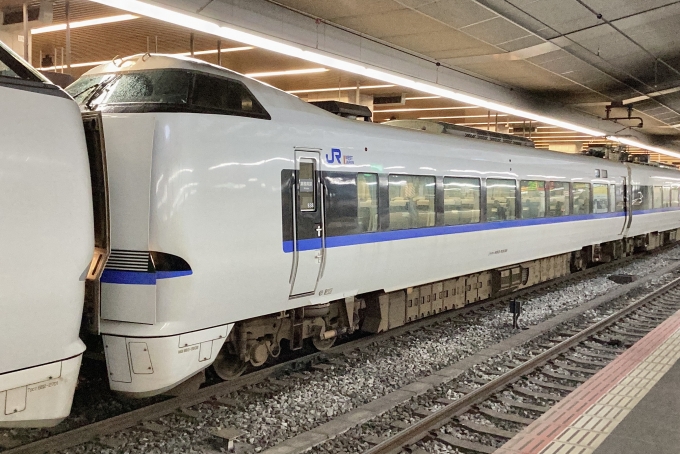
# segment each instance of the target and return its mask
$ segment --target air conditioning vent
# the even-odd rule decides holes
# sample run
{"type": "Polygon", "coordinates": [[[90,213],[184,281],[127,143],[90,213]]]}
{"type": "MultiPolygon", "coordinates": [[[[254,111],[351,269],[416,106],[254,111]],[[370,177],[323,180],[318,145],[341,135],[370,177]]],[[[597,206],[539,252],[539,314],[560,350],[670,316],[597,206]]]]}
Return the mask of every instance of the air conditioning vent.
{"type": "Polygon", "coordinates": [[[390,94],[388,95],[374,95],[373,100],[373,105],[383,105],[381,106],[390,105],[405,105],[405,94],[390,94]]]}

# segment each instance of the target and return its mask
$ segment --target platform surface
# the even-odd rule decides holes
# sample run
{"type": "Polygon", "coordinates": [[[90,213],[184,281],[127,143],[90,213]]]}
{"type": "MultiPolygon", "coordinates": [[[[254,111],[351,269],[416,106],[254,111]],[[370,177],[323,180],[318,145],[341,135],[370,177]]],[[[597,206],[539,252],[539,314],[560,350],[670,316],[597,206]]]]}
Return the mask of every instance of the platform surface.
{"type": "Polygon", "coordinates": [[[680,311],[678,311],[529,426],[498,450],[494,454],[653,454],[680,453],[680,336],[680,311]]]}

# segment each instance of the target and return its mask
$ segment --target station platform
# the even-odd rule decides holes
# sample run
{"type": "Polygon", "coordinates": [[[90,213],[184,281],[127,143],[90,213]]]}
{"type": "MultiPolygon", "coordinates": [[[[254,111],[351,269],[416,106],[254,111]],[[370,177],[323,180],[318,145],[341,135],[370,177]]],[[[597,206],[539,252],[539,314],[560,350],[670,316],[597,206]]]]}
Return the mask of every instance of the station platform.
{"type": "Polygon", "coordinates": [[[661,454],[680,453],[680,350],[680,311],[678,311],[600,371],[498,450],[493,454],[661,454]]]}

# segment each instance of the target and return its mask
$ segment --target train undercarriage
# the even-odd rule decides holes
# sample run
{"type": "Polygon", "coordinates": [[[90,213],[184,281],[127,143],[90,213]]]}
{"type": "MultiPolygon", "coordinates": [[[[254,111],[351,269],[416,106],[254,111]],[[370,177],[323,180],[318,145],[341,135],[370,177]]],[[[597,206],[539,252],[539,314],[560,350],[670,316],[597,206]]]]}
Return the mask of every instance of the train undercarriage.
{"type": "Polygon", "coordinates": [[[600,264],[618,260],[639,252],[649,251],[676,241],[679,228],[584,247],[580,250],[412,287],[390,292],[374,292],[318,305],[303,307],[238,322],[233,329],[213,365],[218,376],[226,380],[239,376],[250,366],[259,367],[279,355],[284,348],[300,350],[306,340],[311,340],[315,348],[322,351],[331,347],[338,337],[360,330],[369,333],[380,333],[413,321],[491,298],[502,296],[600,264]]]}

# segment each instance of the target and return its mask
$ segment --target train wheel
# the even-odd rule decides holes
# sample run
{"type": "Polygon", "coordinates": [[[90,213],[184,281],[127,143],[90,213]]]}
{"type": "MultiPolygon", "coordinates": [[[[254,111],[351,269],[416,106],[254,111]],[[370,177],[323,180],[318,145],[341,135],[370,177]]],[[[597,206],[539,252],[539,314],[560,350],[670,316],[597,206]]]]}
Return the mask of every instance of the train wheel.
{"type": "Polygon", "coordinates": [[[213,365],[213,369],[220,378],[224,380],[232,380],[240,376],[245,370],[248,364],[247,362],[242,361],[238,355],[229,354],[223,350],[219,352],[213,365]]]}
{"type": "Polygon", "coordinates": [[[335,337],[330,339],[322,340],[315,336],[314,338],[313,336],[312,342],[315,348],[320,351],[324,351],[330,349],[334,344],[336,339],[335,337]]]}

